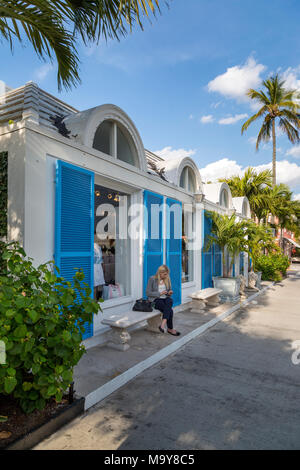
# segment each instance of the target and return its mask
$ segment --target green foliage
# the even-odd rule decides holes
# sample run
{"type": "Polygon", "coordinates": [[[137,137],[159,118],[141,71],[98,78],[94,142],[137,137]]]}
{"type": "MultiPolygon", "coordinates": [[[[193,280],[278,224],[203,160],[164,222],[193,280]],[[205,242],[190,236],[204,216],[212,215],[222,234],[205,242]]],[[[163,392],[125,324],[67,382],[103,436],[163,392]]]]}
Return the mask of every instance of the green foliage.
{"type": "Polygon", "coordinates": [[[251,221],[248,221],[247,226],[246,232],[247,240],[247,246],[246,251],[252,260],[252,267],[254,271],[257,271],[257,265],[256,267],[257,258],[261,256],[264,251],[270,253],[281,251],[280,250],[274,239],[272,231],[269,226],[265,225],[258,225],[251,221]]]}
{"type": "Polygon", "coordinates": [[[74,280],[72,284],[52,272],[50,262],[37,267],[33,266],[31,258],[27,258],[23,249],[17,243],[4,245],[2,257],[6,264],[6,269],[0,273],[0,339],[6,344],[6,364],[0,367],[0,394],[12,395],[17,398],[24,412],[29,413],[37,409],[43,409],[48,399],[55,398],[58,403],[72,381],[73,375],[73,369],[84,353],[85,349],[81,342],[85,322],[91,322],[94,314],[98,313],[100,307],[91,297],[91,290],[84,281],[84,274],[80,271],[74,272],[74,280]]]}
{"type": "Polygon", "coordinates": [[[7,202],[8,180],[8,152],[0,152],[0,239],[7,237],[7,202]]]}
{"type": "Polygon", "coordinates": [[[206,212],[205,215],[212,220],[212,225],[211,234],[206,237],[205,244],[205,251],[208,251],[213,244],[217,244],[221,248],[222,254],[223,276],[228,277],[230,272],[236,255],[240,252],[246,251],[245,231],[248,223],[244,221],[237,222],[234,213],[232,216],[222,215],[215,212],[206,212]],[[225,247],[231,256],[231,264],[228,271],[226,271],[225,247]]]}
{"type": "Polygon", "coordinates": [[[277,282],[281,280],[283,275],[285,276],[290,263],[288,257],[281,254],[282,253],[270,254],[266,256],[262,255],[256,258],[256,267],[257,271],[262,271],[262,279],[265,280],[275,281],[277,282]]]}
{"type": "Polygon", "coordinates": [[[270,170],[265,170],[258,172],[249,166],[242,177],[238,175],[223,179],[219,179],[219,181],[225,181],[229,186],[233,197],[242,197],[246,196],[248,198],[251,210],[252,216],[256,216],[259,220],[266,214],[270,213],[270,202],[266,192],[272,187],[272,176],[270,170]]]}

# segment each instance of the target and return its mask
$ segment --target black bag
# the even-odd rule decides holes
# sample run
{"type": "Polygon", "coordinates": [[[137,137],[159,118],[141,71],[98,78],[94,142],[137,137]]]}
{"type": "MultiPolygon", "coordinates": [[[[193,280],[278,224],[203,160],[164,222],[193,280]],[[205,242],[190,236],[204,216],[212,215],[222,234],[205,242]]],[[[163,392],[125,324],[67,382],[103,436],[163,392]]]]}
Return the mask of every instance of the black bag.
{"type": "Polygon", "coordinates": [[[133,311],[147,312],[151,312],[153,311],[152,302],[151,302],[148,300],[142,299],[140,299],[136,301],[133,307],[133,311]]]}

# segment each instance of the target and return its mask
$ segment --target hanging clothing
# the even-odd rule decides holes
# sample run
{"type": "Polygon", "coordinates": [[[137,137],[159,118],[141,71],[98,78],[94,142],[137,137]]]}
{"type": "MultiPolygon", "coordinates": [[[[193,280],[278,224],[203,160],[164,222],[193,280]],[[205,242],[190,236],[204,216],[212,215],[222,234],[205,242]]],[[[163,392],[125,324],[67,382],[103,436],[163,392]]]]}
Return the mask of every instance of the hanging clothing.
{"type": "Polygon", "coordinates": [[[103,260],[101,247],[96,243],[94,243],[94,287],[105,284],[104,276],[103,271],[103,265],[102,267],[103,260]]]}

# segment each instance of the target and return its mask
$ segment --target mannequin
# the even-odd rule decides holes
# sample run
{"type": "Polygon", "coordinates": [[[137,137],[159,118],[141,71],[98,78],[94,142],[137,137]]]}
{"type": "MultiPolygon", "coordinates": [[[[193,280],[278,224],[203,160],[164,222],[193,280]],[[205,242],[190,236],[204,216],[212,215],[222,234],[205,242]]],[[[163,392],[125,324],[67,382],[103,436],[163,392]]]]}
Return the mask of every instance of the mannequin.
{"type": "Polygon", "coordinates": [[[102,294],[102,290],[103,286],[105,283],[103,271],[103,260],[101,247],[99,245],[97,241],[97,236],[95,233],[94,240],[94,299],[98,300],[102,294]]]}

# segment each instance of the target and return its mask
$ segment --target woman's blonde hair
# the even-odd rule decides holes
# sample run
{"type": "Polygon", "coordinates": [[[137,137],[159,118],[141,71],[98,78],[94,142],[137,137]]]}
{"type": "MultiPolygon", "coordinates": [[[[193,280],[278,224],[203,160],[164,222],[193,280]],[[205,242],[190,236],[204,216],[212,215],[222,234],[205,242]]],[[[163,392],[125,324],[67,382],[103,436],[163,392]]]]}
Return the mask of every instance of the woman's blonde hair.
{"type": "Polygon", "coordinates": [[[157,280],[159,285],[161,279],[160,275],[161,271],[166,271],[168,275],[166,279],[164,279],[165,284],[167,289],[170,290],[171,288],[170,271],[170,269],[165,265],[161,265],[158,269],[156,274],[155,277],[157,280]]]}

